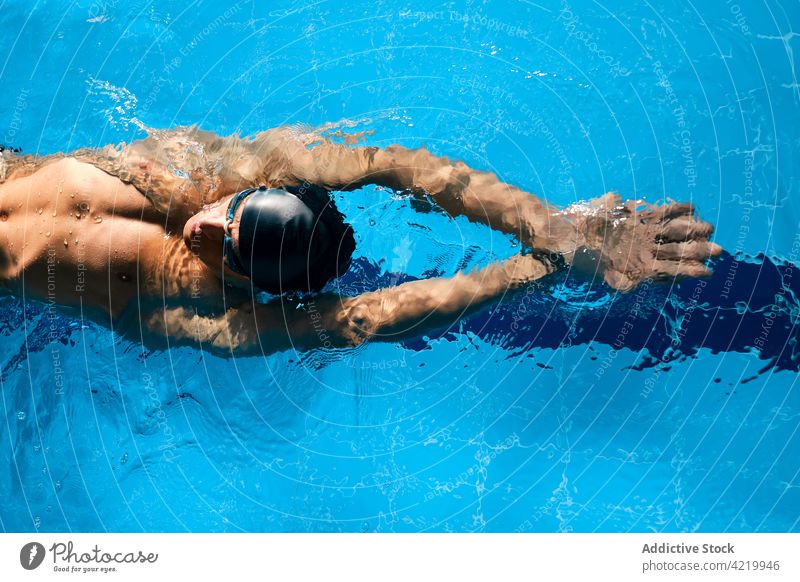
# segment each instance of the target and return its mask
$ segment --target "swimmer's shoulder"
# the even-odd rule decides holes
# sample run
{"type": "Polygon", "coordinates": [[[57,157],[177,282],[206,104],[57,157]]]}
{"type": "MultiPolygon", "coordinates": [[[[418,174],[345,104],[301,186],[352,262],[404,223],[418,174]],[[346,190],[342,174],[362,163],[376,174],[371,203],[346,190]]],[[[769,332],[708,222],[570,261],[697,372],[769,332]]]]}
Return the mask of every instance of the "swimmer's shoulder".
{"type": "Polygon", "coordinates": [[[90,189],[111,176],[91,164],[80,161],[73,157],[60,154],[39,159],[25,168],[9,177],[5,184],[6,188],[23,187],[27,189],[32,188],[38,191],[47,192],[57,189],[63,190],[85,190],[90,189]]]}
{"type": "Polygon", "coordinates": [[[42,178],[54,180],[63,187],[68,186],[75,189],[84,189],[103,182],[121,182],[118,178],[110,175],[94,165],[71,156],[59,156],[58,158],[45,162],[36,174],[42,178]]]}

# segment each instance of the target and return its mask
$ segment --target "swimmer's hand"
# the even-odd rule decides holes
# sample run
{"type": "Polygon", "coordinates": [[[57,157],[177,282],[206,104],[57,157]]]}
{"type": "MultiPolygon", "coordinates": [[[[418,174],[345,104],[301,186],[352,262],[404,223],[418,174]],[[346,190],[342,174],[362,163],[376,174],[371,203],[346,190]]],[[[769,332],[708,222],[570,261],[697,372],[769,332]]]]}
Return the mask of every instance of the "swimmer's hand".
{"type": "Polygon", "coordinates": [[[618,195],[610,193],[592,201],[581,220],[585,249],[596,258],[598,270],[610,286],[621,291],[629,291],[643,280],[670,281],[684,277],[701,277],[710,275],[711,271],[704,263],[706,259],[720,255],[723,249],[718,245],[708,241],[713,229],[711,224],[698,220],[694,216],[694,207],[689,203],[672,203],[661,205],[646,204],[640,201],[627,201],[623,203],[618,195]]]}

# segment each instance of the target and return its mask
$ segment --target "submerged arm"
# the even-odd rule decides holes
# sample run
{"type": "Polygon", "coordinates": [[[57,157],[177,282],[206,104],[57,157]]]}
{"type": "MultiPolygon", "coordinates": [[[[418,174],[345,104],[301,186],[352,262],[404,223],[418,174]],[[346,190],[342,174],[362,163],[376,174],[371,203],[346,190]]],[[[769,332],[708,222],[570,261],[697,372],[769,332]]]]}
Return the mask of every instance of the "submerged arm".
{"type": "Polygon", "coordinates": [[[158,311],[143,319],[146,329],[170,344],[198,343],[222,356],[267,353],[293,348],[301,351],[318,347],[344,347],[358,345],[366,341],[396,341],[421,335],[430,330],[452,325],[460,318],[490,305],[506,294],[553,271],[552,266],[532,256],[518,255],[512,258],[466,274],[460,273],[454,277],[415,281],[349,298],[332,295],[320,295],[309,301],[300,309],[279,299],[265,305],[244,305],[213,317],[200,315],[189,309],[181,308],[158,311]]]}

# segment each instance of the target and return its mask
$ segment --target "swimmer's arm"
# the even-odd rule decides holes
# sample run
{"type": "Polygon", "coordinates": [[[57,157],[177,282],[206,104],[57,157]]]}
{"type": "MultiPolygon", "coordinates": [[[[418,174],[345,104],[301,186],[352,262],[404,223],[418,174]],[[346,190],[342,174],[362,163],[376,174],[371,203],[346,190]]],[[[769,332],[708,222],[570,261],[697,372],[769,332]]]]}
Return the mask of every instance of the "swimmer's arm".
{"type": "Polygon", "coordinates": [[[126,183],[135,186],[161,213],[178,220],[183,220],[200,211],[203,206],[250,185],[254,181],[242,176],[240,171],[252,154],[242,140],[236,137],[224,137],[193,127],[178,127],[173,129],[153,131],[147,138],[114,146],[110,145],[100,148],[82,148],[70,154],[77,159],[93,165],[126,183]]]}
{"type": "Polygon", "coordinates": [[[201,209],[205,198],[210,187],[208,183],[202,180],[193,180],[177,176],[163,161],[155,157],[149,157],[138,147],[142,142],[136,142],[120,147],[108,146],[98,149],[83,148],[72,153],[72,156],[82,162],[89,163],[124,182],[133,186],[147,198],[160,213],[176,218],[187,218],[201,209]]]}
{"type": "Polygon", "coordinates": [[[143,319],[146,329],[168,345],[197,344],[221,356],[269,353],[293,348],[301,351],[321,347],[342,347],[355,346],[367,341],[397,341],[422,335],[429,331],[453,325],[461,318],[493,304],[505,295],[549,274],[554,270],[553,266],[529,255],[518,255],[512,258],[469,273],[460,273],[453,277],[413,281],[397,286],[352,297],[342,297],[329,294],[316,296],[299,309],[278,299],[266,305],[244,305],[215,317],[201,316],[184,307],[156,312],[143,319]]]}
{"type": "Polygon", "coordinates": [[[472,169],[463,163],[433,155],[424,148],[414,150],[395,145],[383,149],[372,147],[350,147],[325,141],[312,147],[290,147],[293,178],[298,182],[306,181],[334,190],[353,190],[368,184],[375,184],[398,190],[407,190],[419,195],[427,195],[451,216],[463,215],[472,221],[485,224],[492,228],[517,237],[521,242],[534,248],[562,254],[568,262],[574,252],[584,245],[581,215],[568,211],[561,211],[529,193],[499,180],[495,174],[472,169]]]}

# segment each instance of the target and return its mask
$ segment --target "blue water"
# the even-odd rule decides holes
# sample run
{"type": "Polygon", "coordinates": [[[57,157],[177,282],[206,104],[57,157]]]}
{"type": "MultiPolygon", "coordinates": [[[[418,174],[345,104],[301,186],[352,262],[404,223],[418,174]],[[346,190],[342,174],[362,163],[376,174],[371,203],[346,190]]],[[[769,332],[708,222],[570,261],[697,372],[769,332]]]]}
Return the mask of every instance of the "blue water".
{"type": "MultiPolygon", "coordinates": [[[[310,2],[44,1],[0,0],[0,142],[43,154],[142,138],[142,128],[195,124],[222,134],[249,134],[283,124],[334,125],[344,131],[368,131],[367,144],[419,146],[456,158],[563,206],[614,190],[630,198],[691,200],[716,228],[715,240],[727,249],[709,283],[640,289],[625,297],[563,278],[440,333],[402,344],[371,344],[359,349],[224,360],[187,348],[150,353],[100,327],[7,297],[0,299],[0,356],[3,424],[0,433],[0,529],[15,531],[800,531],[800,405],[798,347],[800,216],[800,87],[798,80],[800,9],[795,2],[668,2],[607,5],[586,0],[563,2],[310,2]]],[[[353,292],[482,265],[516,252],[508,238],[435,212],[417,213],[405,199],[369,188],[336,198],[358,235],[356,259],[344,282],[353,292]]]]}

